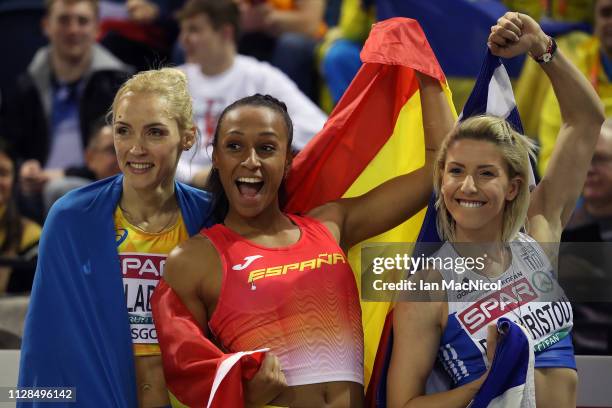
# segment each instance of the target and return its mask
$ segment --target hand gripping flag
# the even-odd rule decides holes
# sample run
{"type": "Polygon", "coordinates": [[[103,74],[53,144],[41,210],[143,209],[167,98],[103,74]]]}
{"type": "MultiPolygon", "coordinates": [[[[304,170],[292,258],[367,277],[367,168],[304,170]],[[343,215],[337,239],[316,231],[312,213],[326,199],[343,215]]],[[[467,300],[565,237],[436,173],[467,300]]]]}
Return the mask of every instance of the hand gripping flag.
{"type": "MultiPolygon", "coordinates": [[[[425,158],[422,118],[418,84],[414,72],[419,71],[440,81],[447,94],[449,104],[454,111],[444,75],[418,23],[414,19],[394,18],[374,25],[360,56],[364,64],[341,99],[322,130],[295,158],[287,183],[288,201],[285,210],[289,212],[306,212],[319,205],[341,198],[361,195],[389,179],[415,170],[423,166],[425,158]]],[[[364,356],[365,384],[369,394],[373,383],[378,383],[381,357],[376,357],[381,335],[385,346],[388,339],[391,303],[382,302],[361,302],[364,331],[364,356]]],[[[365,242],[415,242],[421,229],[425,215],[424,210],[394,229],[365,242]]],[[[349,250],[349,260],[360,287],[360,244],[349,250]]],[[[381,348],[384,357],[387,346],[381,348]]]]}
{"type": "Polygon", "coordinates": [[[162,356],[163,366],[172,405],[175,408],[192,407],[205,407],[209,408],[240,407],[244,406],[242,380],[252,378],[258,370],[267,350],[262,350],[225,354],[206,338],[190,312],[166,282],[161,280],[156,289],[151,301],[160,345],[163,351],[162,356]]]}
{"type": "Polygon", "coordinates": [[[490,371],[485,381],[471,403],[470,408],[492,408],[496,407],[515,408],[535,408],[534,365],[534,347],[530,335],[520,326],[506,318],[500,318],[497,323],[498,332],[500,337],[490,371]]]}

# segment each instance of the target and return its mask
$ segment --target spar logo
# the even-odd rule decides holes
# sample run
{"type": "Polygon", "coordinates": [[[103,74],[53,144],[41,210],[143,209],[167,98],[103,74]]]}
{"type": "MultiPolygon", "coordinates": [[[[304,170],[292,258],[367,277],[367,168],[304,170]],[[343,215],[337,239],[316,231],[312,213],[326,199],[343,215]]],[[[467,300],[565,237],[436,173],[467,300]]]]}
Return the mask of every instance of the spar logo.
{"type": "Polygon", "coordinates": [[[474,334],[489,323],[524,304],[537,299],[537,294],[527,279],[523,277],[512,284],[502,288],[501,290],[487,296],[479,301],[474,303],[458,314],[458,318],[466,328],[470,334],[474,334]]]}
{"type": "Polygon", "coordinates": [[[167,255],[153,254],[131,253],[121,253],[119,256],[121,263],[121,267],[124,278],[141,279],[147,279],[158,280],[163,275],[167,255]]]}

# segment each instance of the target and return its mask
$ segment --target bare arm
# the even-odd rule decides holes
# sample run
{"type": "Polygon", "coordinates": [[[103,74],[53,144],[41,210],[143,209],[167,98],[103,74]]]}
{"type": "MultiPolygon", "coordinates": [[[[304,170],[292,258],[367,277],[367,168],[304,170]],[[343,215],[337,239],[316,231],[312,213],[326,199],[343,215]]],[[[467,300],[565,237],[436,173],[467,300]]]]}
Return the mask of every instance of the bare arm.
{"type": "Polygon", "coordinates": [[[426,206],[433,190],[433,167],[439,146],[454,124],[454,117],[442,88],[437,80],[417,72],[417,76],[421,90],[421,101],[425,139],[426,155],[425,166],[408,174],[391,179],[362,196],[340,200],[313,210],[312,215],[320,219],[337,225],[343,248],[348,248],[365,239],[382,233],[398,225],[414,215],[426,206]]]}
{"type": "Polygon", "coordinates": [[[222,278],[221,263],[219,257],[214,248],[208,240],[200,236],[196,236],[178,245],[171,253],[166,260],[164,272],[164,279],[179,297],[183,303],[189,310],[206,336],[209,336],[208,325],[208,309],[211,305],[215,305],[220,291],[222,278]],[[201,265],[206,265],[205,269],[201,265]]]}
{"type": "MultiPolygon", "coordinates": [[[[587,171],[604,118],[603,108],[595,91],[583,75],[558,49],[556,54],[549,63],[540,64],[550,81],[560,106],[562,123],[546,173],[532,195],[529,211],[530,233],[540,241],[558,241],[563,228],[568,221],[584,183],[587,171]]],[[[489,38],[489,45],[493,54],[505,57],[511,57],[527,52],[537,56],[542,55],[546,50],[550,40],[543,32],[538,24],[529,16],[514,12],[505,14],[492,29],[492,33],[489,38]]]]}
{"type": "Polygon", "coordinates": [[[473,398],[486,378],[486,374],[477,380],[449,391],[424,396],[427,379],[434,365],[442,333],[441,322],[441,317],[444,307],[442,302],[405,302],[396,304],[394,309],[393,324],[393,347],[387,381],[387,400],[389,408],[408,408],[412,407],[427,408],[431,407],[462,408],[466,407],[473,398]]]}
{"type": "MultiPolygon", "coordinates": [[[[164,279],[180,298],[184,305],[188,308],[205,335],[209,338],[208,318],[213,312],[219,297],[222,281],[222,266],[219,256],[210,241],[201,236],[196,236],[180,244],[167,258],[164,275],[164,279]]],[[[275,355],[268,353],[256,375],[244,384],[245,394],[245,403],[249,406],[260,406],[268,403],[280,394],[286,387],[286,380],[280,368],[280,363],[275,355]]]]}
{"type": "Polygon", "coordinates": [[[543,67],[550,79],[561,109],[562,123],[548,167],[538,187],[534,192],[530,210],[530,217],[541,213],[554,230],[558,232],[559,238],[562,229],[568,222],[585,181],[587,172],[605,116],[599,98],[584,76],[572,65],[562,53],[558,52],[552,62],[543,67]]]}

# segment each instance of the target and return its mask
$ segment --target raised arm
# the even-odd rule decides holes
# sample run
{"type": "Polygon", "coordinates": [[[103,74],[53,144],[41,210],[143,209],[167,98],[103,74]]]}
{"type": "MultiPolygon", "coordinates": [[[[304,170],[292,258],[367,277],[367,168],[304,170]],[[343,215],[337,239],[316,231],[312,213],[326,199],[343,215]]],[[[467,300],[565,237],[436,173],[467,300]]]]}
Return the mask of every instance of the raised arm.
{"type": "Polygon", "coordinates": [[[433,190],[433,172],[437,152],[445,136],[449,133],[455,121],[445,93],[438,81],[421,73],[417,73],[420,89],[422,113],[425,138],[426,158],[424,166],[408,174],[396,177],[382,184],[364,195],[348,199],[342,199],[315,209],[311,214],[324,221],[329,221],[327,225],[333,224],[331,230],[337,227],[342,247],[347,248],[365,239],[382,233],[398,225],[414,215],[426,206],[433,190]]]}
{"type": "MultiPolygon", "coordinates": [[[[539,241],[558,241],[563,228],[568,221],[584,183],[601,127],[605,118],[602,106],[596,93],[582,73],[557,49],[549,62],[539,64],[550,80],[561,110],[562,124],[546,173],[533,193],[529,210],[530,232],[539,241]]],[[[527,52],[536,58],[541,56],[554,47],[551,38],[544,34],[539,25],[529,16],[514,12],[505,14],[492,29],[489,41],[490,50],[496,55],[504,57],[511,57],[527,52]]]]}

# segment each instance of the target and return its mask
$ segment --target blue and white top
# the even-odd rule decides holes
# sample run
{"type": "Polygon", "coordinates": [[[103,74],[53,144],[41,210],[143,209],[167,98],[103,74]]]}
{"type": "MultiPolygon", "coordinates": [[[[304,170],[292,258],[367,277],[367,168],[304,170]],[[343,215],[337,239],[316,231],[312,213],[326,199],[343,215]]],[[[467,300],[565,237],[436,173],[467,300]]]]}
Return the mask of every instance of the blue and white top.
{"type": "MultiPolygon", "coordinates": [[[[521,233],[510,245],[512,260],[510,267],[494,281],[501,283],[501,289],[497,291],[459,290],[452,288],[446,290],[448,305],[448,320],[440,342],[438,357],[456,387],[475,380],[485,373],[487,362],[486,351],[487,325],[495,322],[501,317],[505,317],[526,328],[534,341],[535,361],[535,368],[556,367],[576,368],[570,333],[573,323],[573,315],[571,305],[557,281],[550,261],[538,243],[527,235],[521,233]]],[[[460,274],[451,269],[440,268],[439,272],[444,280],[464,281],[469,280],[481,281],[486,278],[469,269],[460,274]]],[[[435,256],[455,258],[459,257],[452,244],[446,242],[435,256]]]]}

